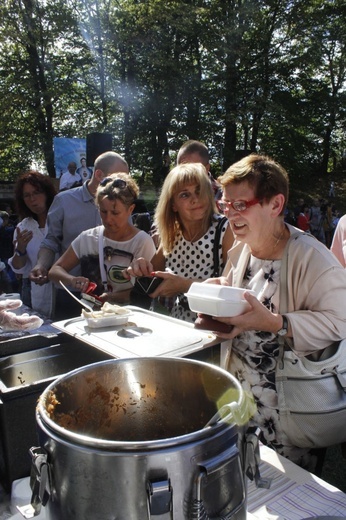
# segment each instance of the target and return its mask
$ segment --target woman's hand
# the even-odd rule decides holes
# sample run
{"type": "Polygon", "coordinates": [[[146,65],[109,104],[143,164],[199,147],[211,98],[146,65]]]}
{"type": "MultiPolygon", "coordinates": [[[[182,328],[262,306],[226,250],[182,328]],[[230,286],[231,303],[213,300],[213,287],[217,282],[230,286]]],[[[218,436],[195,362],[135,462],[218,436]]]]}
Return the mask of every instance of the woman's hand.
{"type": "Polygon", "coordinates": [[[150,276],[153,270],[153,266],[151,262],[142,257],[141,258],[135,259],[131,264],[123,273],[126,276],[130,279],[131,277],[150,276]]]}
{"type": "Polygon", "coordinates": [[[163,282],[158,286],[156,290],[148,294],[152,298],[156,298],[160,296],[169,298],[188,291],[190,287],[194,280],[187,278],[179,276],[171,272],[165,271],[156,271],[151,273],[151,276],[154,276],[163,280],[163,282]]]}
{"type": "Polygon", "coordinates": [[[225,285],[229,286],[229,282],[228,282],[226,277],[221,276],[221,277],[214,278],[210,278],[204,281],[203,283],[214,284],[221,285],[225,285]]]}
{"type": "Polygon", "coordinates": [[[81,276],[76,276],[78,277],[71,277],[69,281],[69,285],[74,289],[81,292],[85,292],[89,285],[90,281],[89,279],[81,276]]]}
{"type": "Polygon", "coordinates": [[[21,231],[17,226],[16,248],[19,252],[24,253],[26,252],[27,246],[33,237],[33,232],[25,229],[21,231]]]}
{"type": "Polygon", "coordinates": [[[280,314],[274,314],[257,299],[256,297],[249,293],[245,292],[244,297],[250,306],[250,309],[244,313],[238,316],[227,318],[216,317],[212,319],[234,326],[230,333],[224,333],[216,332],[218,337],[226,339],[232,339],[244,331],[255,330],[269,332],[276,334],[282,325],[282,318],[280,314]]]}

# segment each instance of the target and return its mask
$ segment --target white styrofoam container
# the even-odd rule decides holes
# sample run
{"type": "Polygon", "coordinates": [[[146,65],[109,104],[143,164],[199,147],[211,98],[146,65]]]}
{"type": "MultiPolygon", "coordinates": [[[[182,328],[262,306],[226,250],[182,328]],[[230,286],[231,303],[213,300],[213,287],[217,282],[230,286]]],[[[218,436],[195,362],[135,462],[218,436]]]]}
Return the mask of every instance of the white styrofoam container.
{"type": "Polygon", "coordinates": [[[187,297],[190,309],[195,312],[206,314],[217,317],[231,317],[239,315],[243,313],[249,308],[249,304],[243,297],[244,292],[249,292],[255,296],[255,292],[240,288],[213,284],[209,284],[194,282],[190,287],[189,291],[184,295],[187,297]]]}
{"type": "Polygon", "coordinates": [[[0,295],[0,300],[20,300],[21,298],[19,293],[5,293],[0,295]]]}
{"type": "Polygon", "coordinates": [[[85,318],[85,319],[89,328],[95,328],[112,327],[122,325],[127,323],[129,319],[129,314],[123,314],[121,315],[114,315],[106,316],[98,318],[85,318]]]}

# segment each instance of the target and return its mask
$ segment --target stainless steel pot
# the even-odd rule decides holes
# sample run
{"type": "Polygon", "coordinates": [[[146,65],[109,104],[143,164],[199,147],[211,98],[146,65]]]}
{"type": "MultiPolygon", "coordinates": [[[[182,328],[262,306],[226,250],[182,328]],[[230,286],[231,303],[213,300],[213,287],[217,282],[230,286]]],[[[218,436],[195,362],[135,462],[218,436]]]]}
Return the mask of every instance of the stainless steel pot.
{"type": "Polygon", "coordinates": [[[31,449],[35,474],[32,506],[33,514],[38,514],[41,504],[45,505],[50,520],[99,520],[194,519],[225,518],[235,520],[246,520],[246,489],[239,450],[240,424],[246,421],[247,403],[241,387],[235,378],[220,368],[201,362],[177,358],[134,358],[101,362],[72,372],[58,379],[47,388],[41,396],[37,408],[37,422],[41,447],[31,449]],[[219,419],[205,426],[214,415],[219,419]],[[221,408],[224,413],[216,414],[221,408]]]}

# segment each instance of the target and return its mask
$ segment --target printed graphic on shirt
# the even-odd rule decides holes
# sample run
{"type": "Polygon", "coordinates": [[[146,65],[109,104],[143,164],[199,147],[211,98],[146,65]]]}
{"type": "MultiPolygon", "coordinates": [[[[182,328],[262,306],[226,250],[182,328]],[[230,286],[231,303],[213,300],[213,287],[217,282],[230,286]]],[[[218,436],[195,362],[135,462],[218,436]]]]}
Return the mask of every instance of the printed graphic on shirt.
{"type": "MultiPolygon", "coordinates": [[[[133,259],[133,253],[119,249],[114,249],[107,245],[104,249],[104,267],[107,277],[107,292],[115,292],[129,288],[133,287],[132,286],[128,279],[123,276],[123,270],[129,266],[133,259]]],[[[86,277],[97,284],[97,288],[94,292],[98,295],[102,294],[105,290],[101,275],[98,255],[87,254],[80,258],[82,276],[86,277]]]]}

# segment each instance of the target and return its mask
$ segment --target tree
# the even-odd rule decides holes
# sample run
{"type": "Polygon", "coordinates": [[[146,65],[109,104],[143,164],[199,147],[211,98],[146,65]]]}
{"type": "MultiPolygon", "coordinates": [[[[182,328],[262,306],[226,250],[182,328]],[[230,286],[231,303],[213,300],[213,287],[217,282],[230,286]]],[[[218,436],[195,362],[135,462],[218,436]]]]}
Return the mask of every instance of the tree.
{"type": "Polygon", "coordinates": [[[34,162],[43,164],[50,175],[54,176],[52,139],[59,136],[80,137],[92,132],[112,133],[114,149],[124,154],[132,169],[159,186],[167,171],[162,159],[170,154],[172,158],[183,141],[192,138],[204,141],[211,150],[212,159],[219,169],[227,167],[242,153],[257,151],[272,155],[293,171],[296,179],[318,171],[330,171],[332,159],[342,155],[343,131],[345,120],[345,6],[340,0],[87,0],[5,0],[1,6],[0,59],[0,106],[2,110],[0,150],[1,176],[7,179],[34,162]]]}

